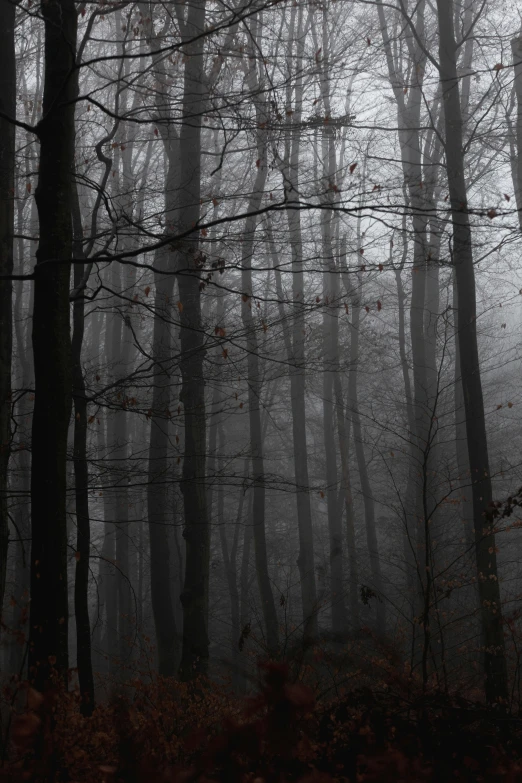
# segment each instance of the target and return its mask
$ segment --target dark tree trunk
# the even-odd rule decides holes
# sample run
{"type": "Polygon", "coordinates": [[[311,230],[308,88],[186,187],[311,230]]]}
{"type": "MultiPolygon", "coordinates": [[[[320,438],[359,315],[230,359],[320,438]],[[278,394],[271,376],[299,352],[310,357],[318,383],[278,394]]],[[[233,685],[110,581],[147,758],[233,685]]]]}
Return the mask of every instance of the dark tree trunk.
{"type": "MultiPolygon", "coordinates": [[[[31,425],[33,405],[28,391],[19,400],[17,414],[17,466],[20,477],[16,487],[20,497],[16,510],[16,538],[14,587],[13,596],[16,604],[13,608],[12,627],[22,634],[18,643],[11,643],[9,671],[23,676],[23,663],[26,658],[26,639],[28,628],[30,569],[29,545],[30,533],[30,457],[31,425]]],[[[19,281],[14,306],[14,321],[17,353],[21,368],[22,388],[27,390],[33,387],[33,369],[30,318],[23,319],[23,281],[19,281]]],[[[24,255],[24,242],[21,237],[17,240],[18,258],[18,268],[22,274],[27,272],[24,255]]],[[[31,216],[30,231],[36,233],[36,207],[33,199],[31,205],[31,216]]],[[[18,213],[18,234],[23,235],[23,202],[20,202],[18,213]]],[[[28,311],[32,312],[33,296],[34,290],[31,284],[29,291],[28,311]]],[[[29,254],[29,262],[34,261],[34,245],[29,254]]]]}
{"type": "MultiPolygon", "coordinates": [[[[147,500],[151,566],[150,571],[152,608],[155,625],[159,675],[174,676],[177,671],[179,639],[171,590],[172,572],[168,542],[168,523],[172,516],[171,506],[173,494],[168,492],[169,448],[168,426],[172,379],[172,328],[170,321],[172,316],[175,266],[172,252],[168,250],[158,254],[159,266],[165,265],[165,275],[155,274],[155,291],[153,349],[154,360],[152,409],[149,454],[149,481],[147,491],[147,500]]],[[[173,215],[173,197],[178,171],[177,157],[178,147],[172,140],[166,139],[165,144],[168,160],[168,173],[165,195],[167,219],[173,215]]],[[[170,224],[167,231],[173,231],[170,224]]]]}
{"type": "Polygon", "coordinates": [[[259,209],[266,179],[267,153],[266,143],[259,133],[257,150],[259,157],[257,174],[247,211],[255,215],[246,219],[242,249],[242,321],[246,332],[249,420],[251,459],[253,475],[253,533],[255,548],[256,569],[265,627],[267,648],[270,653],[276,653],[279,641],[279,635],[277,615],[269,573],[266,541],[265,486],[263,436],[261,421],[261,392],[262,384],[258,340],[256,331],[259,327],[256,323],[252,312],[253,300],[252,296],[253,292],[251,268],[256,221],[255,212],[259,209]]]}
{"type": "MultiPolygon", "coordinates": [[[[74,437],[73,456],[74,467],[77,534],[74,597],[76,628],[78,674],[81,700],[81,710],[84,715],[91,715],[94,705],[94,685],[91,652],[91,636],[88,597],[90,562],[89,478],[87,456],[87,399],[84,375],[82,365],[82,349],[84,334],[84,301],[81,294],[74,301],[73,310],[72,362],[73,366],[74,437]]],[[[81,212],[77,189],[76,185],[73,189],[72,211],[74,234],[74,255],[76,259],[83,258],[83,234],[81,212]]],[[[74,267],[74,289],[78,288],[83,278],[84,263],[76,263],[74,267]]]]}
{"type": "MultiPolygon", "coordinates": [[[[185,447],[181,486],[183,494],[185,523],[183,534],[186,542],[186,562],[184,586],[181,598],[183,609],[183,636],[180,675],[186,681],[208,670],[208,605],[210,537],[205,480],[206,462],[206,435],[204,361],[204,338],[201,313],[201,299],[200,276],[201,258],[197,235],[192,235],[184,244],[180,254],[178,277],[180,303],[181,347],[180,365],[182,378],[181,397],[184,411],[185,447]]],[[[204,92],[203,61],[205,10],[205,0],[196,0],[189,7],[184,39],[190,41],[183,50],[187,58],[185,66],[183,120],[180,136],[180,231],[187,230],[197,224],[200,215],[201,171],[201,130],[204,92]]]]}
{"type": "MultiPolygon", "coordinates": [[[[238,641],[240,637],[240,606],[237,573],[237,552],[245,494],[242,488],[239,500],[232,544],[230,548],[227,535],[224,504],[225,498],[224,486],[220,480],[217,490],[217,520],[222,553],[230,601],[231,623],[231,652],[230,659],[232,670],[232,681],[238,688],[240,684],[239,665],[239,650],[238,641]]],[[[220,424],[218,435],[218,445],[219,449],[218,466],[219,473],[221,473],[225,446],[225,437],[224,428],[220,424]]],[[[245,462],[245,473],[248,468],[248,461],[245,462]]]]}
{"type": "Polygon", "coordinates": [[[485,687],[486,698],[490,702],[508,699],[508,688],[499,582],[497,576],[495,537],[488,526],[486,515],[492,501],[492,492],[476,327],[476,297],[471,232],[467,202],[463,140],[463,130],[456,59],[456,47],[453,23],[453,0],[437,0],[439,35],[440,78],[444,107],[446,161],[453,229],[453,253],[457,286],[458,308],[458,333],[469,462],[471,474],[474,524],[483,638],[484,643],[485,687]]]}
{"type": "Polygon", "coordinates": [[[173,288],[171,281],[164,278],[156,281],[155,313],[153,343],[154,368],[153,373],[153,392],[149,457],[149,482],[147,490],[147,502],[151,565],[150,569],[151,599],[156,637],[159,675],[174,676],[177,669],[178,659],[178,639],[171,587],[172,576],[168,540],[168,526],[172,516],[171,504],[172,500],[169,490],[169,441],[168,437],[171,376],[171,340],[169,318],[173,288]]]}
{"type": "MultiPolygon", "coordinates": [[[[5,587],[9,530],[7,494],[8,488],[8,466],[11,448],[11,372],[12,350],[12,281],[2,277],[11,275],[13,270],[14,194],[15,127],[10,121],[0,118],[0,613],[2,609],[5,587]]],[[[0,1],[0,111],[14,119],[16,112],[16,70],[14,41],[15,5],[7,0],[0,1]]]]}
{"type": "Polygon", "coordinates": [[[73,0],[57,0],[53,3],[42,3],[41,12],[45,25],[43,116],[37,127],[40,144],[39,180],[35,195],[38,209],[40,234],[34,284],[33,343],[35,378],[35,403],[32,432],[31,522],[32,549],[31,554],[31,594],[29,662],[30,676],[37,688],[45,688],[53,665],[66,678],[68,663],[67,530],[66,519],[66,473],[67,439],[72,400],[72,375],[69,303],[70,263],[72,251],[72,231],[71,210],[74,157],[74,100],[77,94],[77,73],[75,65],[77,13],[73,0]]]}

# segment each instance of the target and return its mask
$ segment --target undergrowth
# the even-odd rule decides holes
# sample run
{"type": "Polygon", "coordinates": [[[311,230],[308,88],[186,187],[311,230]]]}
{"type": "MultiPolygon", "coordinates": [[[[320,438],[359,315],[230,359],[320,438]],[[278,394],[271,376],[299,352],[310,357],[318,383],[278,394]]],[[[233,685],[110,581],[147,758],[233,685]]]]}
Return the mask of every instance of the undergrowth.
{"type": "Polygon", "coordinates": [[[28,781],[52,783],[245,783],[329,783],[371,783],[427,781],[498,781],[522,783],[522,719],[460,695],[417,689],[410,683],[401,687],[397,676],[376,686],[366,685],[343,689],[334,696],[317,698],[310,686],[293,680],[288,665],[276,661],[261,664],[258,694],[240,700],[216,685],[202,680],[189,684],[158,678],[153,684],[130,682],[88,718],[80,715],[78,695],[57,687],[43,695],[26,686],[25,708],[12,711],[0,774],[0,783],[28,781]]]}

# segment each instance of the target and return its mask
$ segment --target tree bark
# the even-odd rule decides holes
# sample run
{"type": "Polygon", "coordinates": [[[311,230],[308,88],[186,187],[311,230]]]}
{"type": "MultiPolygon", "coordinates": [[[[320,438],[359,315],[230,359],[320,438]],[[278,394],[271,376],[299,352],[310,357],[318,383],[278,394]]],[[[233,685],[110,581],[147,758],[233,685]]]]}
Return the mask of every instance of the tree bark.
{"type": "Polygon", "coordinates": [[[453,23],[453,0],[437,0],[439,35],[440,81],[443,95],[444,111],[446,161],[453,231],[453,250],[457,287],[459,329],[458,333],[468,448],[468,454],[471,473],[473,509],[481,615],[484,646],[485,690],[487,701],[493,702],[508,699],[508,688],[500,593],[497,571],[495,537],[485,516],[492,501],[492,491],[478,349],[476,322],[476,298],[471,231],[467,202],[467,195],[464,170],[463,130],[456,60],[456,47],[453,23]]]}
{"type": "Polygon", "coordinates": [[[346,523],[346,534],[347,542],[350,580],[349,595],[350,619],[352,627],[357,631],[360,625],[360,621],[358,597],[358,588],[359,582],[355,530],[355,522],[349,461],[349,443],[350,419],[344,415],[341,379],[338,371],[334,377],[335,402],[340,454],[341,460],[342,489],[344,496],[346,523]]]}
{"type": "MultiPolygon", "coordinates": [[[[183,609],[183,636],[180,675],[186,681],[206,672],[208,665],[208,608],[210,533],[205,482],[206,462],[206,429],[204,379],[204,337],[201,314],[201,291],[199,270],[203,263],[197,235],[193,234],[184,241],[178,268],[178,280],[180,301],[181,345],[180,363],[182,379],[181,399],[183,403],[185,431],[185,448],[181,486],[183,494],[185,522],[183,534],[186,544],[186,562],[184,586],[181,598],[183,609]]],[[[186,59],[184,81],[183,117],[180,138],[180,231],[189,230],[197,224],[200,216],[201,180],[201,130],[204,95],[203,60],[205,12],[205,0],[197,0],[189,6],[184,36],[186,43],[183,48],[186,59]]]]}
{"type": "MultiPolygon", "coordinates": [[[[82,365],[82,350],[84,334],[84,304],[83,295],[79,294],[75,299],[73,305],[73,324],[72,347],[74,420],[74,435],[73,458],[74,466],[77,533],[74,596],[77,649],[77,663],[81,702],[81,710],[84,715],[91,715],[94,707],[94,685],[91,652],[91,635],[88,596],[90,561],[89,477],[87,457],[87,399],[84,375],[82,365]]],[[[82,220],[77,185],[73,189],[72,210],[74,237],[74,255],[77,260],[83,258],[83,237],[82,220]]],[[[74,289],[78,287],[83,279],[84,263],[74,263],[74,289]]]]}
{"type": "Polygon", "coordinates": [[[411,401],[415,424],[411,454],[412,463],[409,473],[409,485],[415,491],[413,509],[405,509],[411,521],[409,533],[410,539],[415,541],[415,560],[423,566],[417,568],[418,586],[423,606],[427,605],[425,561],[429,546],[426,536],[428,521],[425,517],[424,490],[427,452],[429,448],[430,416],[427,394],[426,353],[424,325],[425,296],[426,292],[427,222],[424,200],[423,168],[421,153],[420,130],[421,125],[420,114],[424,99],[423,88],[426,60],[422,45],[425,40],[424,20],[425,10],[425,1],[421,0],[416,10],[415,33],[406,25],[406,40],[410,62],[411,77],[407,77],[393,51],[382,3],[378,3],[377,7],[390,80],[397,106],[398,129],[406,196],[410,206],[413,232],[412,290],[410,304],[410,327],[413,373],[413,385],[411,401]]]}
{"type": "MultiPolygon", "coordinates": [[[[246,338],[250,451],[253,479],[253,534],[255,549],[256,570],[265,629],[268,654],[276,654],[279,642],[278,620],[269,573],[266,542],[265,487],[263,438],[261,418],[261,396],[262,382],[257,331],[261,326],[255,322],[253,311],[253,294],[252,269],[254,242],[257,219],[256,213],[261,206],[267,175],[267,135],[264,129],[267,121],[267,106],[256,71],[257,50],[251,49],[247,76],[247,83],[254,100],[256,115],[256,175],[247,209],[250,216],[246,218],[241,249],[242,268],[241,273],[242,296],[241,315],[246,338]]],[[[256,41],[258,36],[257,19],[252,20],[252,40],[256,41]]]]}
{"type": "Polygon", "coordinates": [[[516,157],[512,164],[513,174],[513,181],[515,193],[519,225],[522,232],[522,33],[521,36],[512,40],[511,45],[513,55],[514,71],[514,81],[513,86],[516,97],[516,120],[515,125],[516,147],[516,157]]]}
{"type": "Polygon", "coordinates": [[[358,373],[360,322],[360,303],[358,294],[354,294],[351,302],[352,307],[350,354],[349,389],[348,396],[354,435],[354,442],[360,482],[364,505],[367,542],[372,580],[372,585],[377,594],[376,607],[376,631],[380,636],[384,636],[386,631],[386,614],[384,600],[384,590],[375,520],[375,511],[373,494],[367,468],[362,432],[358,401],[358,373]]]}
{"type": "MultiPolygon", "coordinates": [[[[253,474],[253,533],[255,548],[256,569],[263,613],[268,651],[275,654],[279,641],[278,621],[269,574],[266,544],[265,489],[263,439],[261,421],[261,373],[258,353],[259,349],[255,323],[252,311],[252,267],[254,236],[257,219],[255,215],[246,219],[242,249],[242,319],[246,335],[248,392],[251,461],[253,474]]],[[[248,212],[255,213],[260,207],[267,171],[267,157],[266,142],[258,140],[258,169],[252,195],[249,201],[248,212]]]]}
{"type": "MultiPolygon", "coordinates": [[[[12,333],[12,281],[3,277],[13,273],[14,194],[15,126],[8,120],[0,118],[0,614],[2,610],[5,587],[9,532],[8,509],[8,467],[11,449],[11,391],[12,333]]],[[[7,0],[0,1],[0,112],[14,119],[16,115],[16,70],[14,37],[15,19],[15,5],[7,0]]]]}
{"type": "MultiPolygon", "coordinates": [[[[177,672],[179,639],[170,587],[172,578],[168,541],[168,524],[172,514],[171,509],[172,495],[169,491],[169,442],[168,433],[172,375],[172,338],[170,321],[173,306],[175,259],[169,250],[159,254],[158,263],[165,266],[166,275],[155,273],[155,291],[153,341],[153,389],[149,457],[149,474],[147,492],[147,501],[151,566],[150,573],[152,606],[156,635],[159,674],[163,676],[174,676],[177,672]]],[[[167,217],[172,217],[174,188],[177,183],[177,145],[167,141],[168,172],[165,196],[167,217]]],[[[173,230],[169,221],[168,232],[173,230]]]]}
{"type": "MultiPolygon", "coordinates": [[[[289,228],[292,263],[292,335],[291,352],[288,357],[291,367],[290,373],[293,449],[299,541],[299,553],[297,564],[299,569],[303,618],[303,635],[305,643],[318,635],[317,608],[317,594],[315,572],[313,531],[308,464],[308,449],[306,423],[306,396],[305,313],[302,234],[299,209],[292,208],[292,202],[299,202],[300,134],[298,130],[302,117],[303,86],[302,69],[304,51],[303,8],[299,5],[297,25],[297,67],[294,104],[292,108],[288,94],[287,114],[293,110],[292,119],[295,129],[291,132],[284,170],[285,194],[289,208],[286,213],[289,228]]],[[[290,63],[293,43],[293,22],[289,37],[290,56],[290,63]]],[[[292,20],[296,16],[292,7],[292,20]]]]}
{"type": "Polygon", "coordinates": [[[34,284],[33,343],[35,378],[35,402],[32,433],[31,515],[31,596],[29,664],[30,676],[36,688],[45,689],[53,666],[66,680],[68,664],[67,526],[66,521],[66,474],[67,438],[72,402],[72,376],[69,313],[69,289],[72,243],[71,201],[74,160],[74,100],[77,94],[77,73],[75,66],[77,12],[73,0],[58,0],[54,3],[41,3],[41,11],[45,27],[43,115],[36,129],[40,142],[39,180],[35,195],[38,209],[40,233],[34,284]]]}

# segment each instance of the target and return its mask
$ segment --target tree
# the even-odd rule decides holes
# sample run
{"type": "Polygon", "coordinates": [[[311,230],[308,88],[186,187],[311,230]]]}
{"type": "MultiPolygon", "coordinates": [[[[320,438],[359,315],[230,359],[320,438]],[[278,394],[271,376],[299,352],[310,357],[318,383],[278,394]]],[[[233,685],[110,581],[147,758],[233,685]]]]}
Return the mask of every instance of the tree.
{"type": "Polygon", "coordinates": [[[15,128],[13,121],[16,115],[16,68],[14,35],[15,21],[15,6],[7,0],[0,2],[0,608],[3,604],[6,579],[7,555],[9,536],[8,471],[11,448],[11,411],[12,407],[11,388],[12,337],[12,295],[14,212],[15,128]]]}
{"type": "Polygon", "coordinates": [[[206,428],[203,360],[204,354],[201,315],[201,290],[200,271],[202,259],[198,236],[191,232],[198,223],[200,214],[201,174],[201,132],[204,91],[203,62],[205,11],[205,0],[196,0],[189,8],[183,32],[184,51],[186,58],[184,79],[183,116],[179,150],[181,163],[179,197],[179,232],[188,234],[179,253],[178,274],[181,331],[180,336],[180,366],[182,379],[181,400],[183,405],[185,429],[185,448],[182,479],[185,525],[183,533],[186,544],[186,565],[184,586],[181,598],[183,609],[183,638],[180,674],[185,679],[191,679],[198,674],[206,672],[208,664],[208,601],[210,536],[205,482],[206,458],[206,428]]]}
{"type": "Polygon", "coordinates": [[[515,123],[516,149],[517,151],[516,160],[512,160],[512,171],[516,202],[520,229],[522,230],[522,156],[521,152],[522,148],[522,36],[511,40],[511,46],[513,55],[514,71],[514,76],[513,87],[516,97],[516,119],[515,123]]]}
{"type": "Polygon", "coordinates": [[[453,234],[453,254],[457,287],[459,349],[471,480],[478,580],[484,647],[485,690],[488,701],[508,700],[508,688],[500,593],[497,571],[495,537],[486,517],[492,502],[492,491],[477,340],[475,279],[472,242],[465,177],[461,103],[456,61],[456,45],[453,24],[453,0],[437,0],[439,35],[440,80],[444,109],[446,166],[450,199],[453,234]]]}
{"type": "MultiPolygon", "coordinates": [[[[91,635],[88,594],[90,563],[90,545],[91,541],[89,503],[89,481],[87,457],[87,400],[82,361],[82,349],[84,334],[84,301],[81,293],[76,296],[73,305],[73,332],[71,346],[73,374],[74,430],[73,459],[74,463],[77,529],[75,583],[74,594],[77,643],[77,662],[83,714],[90,715],[94,706],[94,684],[91,651],[91,635]]],[[[74,240],[73,244],[74,256],[77,261],[74,267],[74,289],[80,288],[84,273],[84,266],[80,261],[83,257],[83,238],[82,219],[77,185],[72,187],[72,213],[74,240]]]]}
{"type": "Polygon", "coordinates": [[[33,346],[35,378],[35,402],[32,431],[31,498],[31,593],[29,659],[30,675],[37,688],[45,688],[53,666],[65,678],[68,666],[68,624],[66,482],[67,436],[72,402],[72,371],[69,314],[69,286],[73,238],[71,212],[74,159],[74,116],[78,74],[75,61],[77,26],[77,12],[73,0],[60,0],[53,4],[43,3],[41,9],[45,29],[44,64],[43,115],[35,130],[40,142],[39,177],[35,195],[38,211],[40,233],[34,277],[33,346]]]}

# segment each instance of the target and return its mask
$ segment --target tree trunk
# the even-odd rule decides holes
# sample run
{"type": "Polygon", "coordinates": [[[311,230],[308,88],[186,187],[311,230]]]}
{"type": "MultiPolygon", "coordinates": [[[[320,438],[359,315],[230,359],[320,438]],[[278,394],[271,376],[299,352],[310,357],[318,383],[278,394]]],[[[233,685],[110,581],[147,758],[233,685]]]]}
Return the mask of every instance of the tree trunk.
{"type": "MultiPolygon", "coordinates": [[[[168,526],[171,515],[172,494],[169,490],[169,441],[168,432],[172,377],[172,328],[170,322],[173,304],[175,260],[172,253],[168,250],[158,254],[158,265],[165,265],[165,275],[155,273],[155,289],[153,347],[153,389],[149,457],[149,471],[147,493],[147,501],[151,566],[150,570],[152,607],[156,636],[159,675],[174,676],[177,672],[179,640],[171,589],[172,573],[168,542],[168,526]]],[[[176,184],[177,162],[177,145],[168,150],[168,174],[165,194],[167,218],[172,216],[174,188],[176,184]]],[[[170,224],[167,231],[172,231],[170,224]]]]}
{"type": "Polygon", "coordinates": [[[379,635],[384,636],[386,631],[386,614],[384,600],[384,590],[375,520],[374,500],[365,457],[361,423],[358,402],[358,373],[360,322],[360,302],[357,294],[352,300],[352,311],[350,353],[349,392],[348,396],[354,435],[354,442],[365,514],[365,523],[370,566],[372,578],[372,585],[377,594],[376,605],[376,630],[379,635]]]}
{"type": "Polygon", "coordinates": [[[32,433],[31,515],[31,596],[29,664],[30,676],[36,688],[43,689],[48,682],[51,669],[54,665],[66,681],[68,664],[67,524],[66,519],[66,474],[67,438],[72,402],[72,377],[69,304],[70,263],[72,251],[72,230],[71,211],[74,158],[74,100],[77,94],[77,73],[75,66],[77,11],[73,0],[58,0],[51,4],[42,2],[41,11],[45,26],[45,47],[43,115],[37,127],[40,144],[39,180],[35,195],[38,209],[40,233],[34,284],[33,343],[35,378],[35,402],[32,433]]]}
{"type": "MultiPolygon", "coordinates": [[[[300,211],[292,206],[299,198],[300,134],[297,130],[293,130],[286,155],[287,163],[284,169],[285,194],[289,207],[286,213],[288,223],[292,261],[292,335],[291,354],[287,357],[291,366],[290,372],[293,449],[299,541],[299,553],[297,564],[299,569],[303,618],[303,635],[305,643],[318,635],[317,610],[317,595],[315,571],[313,531],[308,464],[308,449],[306,423],[306,398],[305,313],[302,234],[301,228],[300,211]]],[[[299,5],[297,31],[297,66],[294,107],[288,100],[287,113],[293,109],[292,121],[297,129],[301,123],[303,94],[302,66],[304,53],[303,9],[299,5]]],[[[292,33],[289,37],[289,47],[294,46],[292,33]]],[[[296,14],[292,8],[293,19],[296,14]]]]}
{"type": "Polygon", "coordinates": [[[487,701],[507,700],[508,688],[499,582],[497,576],[495,536],[487,524],[486,513],[492,501],[492,490],[476,328],[476,300],[471,231],[467,203],[467,195],[464,170],[465,166],[462,132],[462,121],[456,60],[456,48],[453,24],[453,0],[437,0],[439,35],[440,78],[444,107],[446,161],[453,230],[453,253],[457,285],[459,329],[458,333],[468,448],[468,454],[471,473],[474,525],[483,637],[484,644],[485,690],[487,701]]]}
{"type": "MultiPolygon", "coordinates": [[[[251,625],[249,611],[249,591],[252,580],[250,574],[251,566],[250,561],[253,536],[252,511],[253,511],[253,493],[250,493],[248,500],[248,509],[244,525],[243,546],[241,561],[239,584],[240,588],[240,601],[239,614],[241,633],[240,638],[235,641],[241,653],[240,639],[244,642],[250,632],[251,625]]],[[[238,678],[238,690],[246,691],[247,685],[247,662],[239,665],[238,678]]],[[[248,464],[245,460],[245,477],[247,476],[248,464]]],[[[242,488],[243,493],[246,494],[246,488],[242,488]]]]}
{"type": "MultiPolygon", "coordinates": [[[[14,196],[15,126],[7,120],[0,118],[0,614],[2,610],[5,587],[9,532],[8,511],[8,467],[11,448],[11,378],[12,344],[12,281],[2,277],[11,275],[13,270],[14,196]]],[[[16,115],[16,68],[14,39],[15,17],[15,7],[13,3],[3,0],[0,4],[0,111],[14,119],[16,115]]]]}
{"type": "Polygon", "coordinates": [[[341,460],[342,489],[344,497],[348,554],[350,581],[349,593],[350,621],[353,629],[357,631],[360,625],[360,621],[358,597],[358,588],[359,582],[356,543],[355,532],[355,523],[349,461],[349,441],[350,419],[344,415],[342,388],[340,375],[338,371],[334,377],[335,402],[340,454],[341,460]]]}
{"type": "Polygon", "coordinates": [[[516,199],[516,204],[520,229],[522,232],[522,33],[521,36],[512,40],[511,45],[513,55],[514,69],[514,81],[513,85],[516,96],[516,122],[515,126],[516,144],[516,154],[515,159],[512,164],[513,176],[513,181],[516,199]]]}
{"type": "Polygon", "coordinates": [[[410,206],[413,232],[412,290],[410,304],[410,328],[413,370],[413,386],[411,401],[415,424],[412,447],[408,484],[415,496],[413,509],[405,509],[411,520],[408,533],[410,540],[415,541],[415,556],[419,581],[418,586],[423,607],[429,606],[429,597],[426,590],[425,558],[429,558],[428,523],[425,512],[426,465],[429,448],[430,417],[427,396],[426,357],[424,322],[426,283],[426,244],[427,218],[424,201],[423,167],[421,153],[420,133],[421,123],[420,114],[424,99],[423,88],[426,60],[422,45],[425,39],[424,21],[425,1],[421,0],[416,10],[415,33],[408,27],[404,28],[408,46],[410,74],[401,68],[401,63],[392,47],[382,3],[378,3],[377,7],[391,86],[396,100],[399,135],[406,198],[410,206]]]}
{"type": "MultiPolygon", "coordinates": [[[[257,328],[252,311],[253,298],[251,265],[252,261],[256,216],[246,219],[242,249],[242,318],[246,334],[248,394],[251,460],[253,475],[253,533],[255,548],[256,569],[265,627],[267,647],[270,653],[274,653],[277,649],[279,641],[278,621],[269,574],[266,542],[265,489],[263,439],[261,420],[261,372],[258,351],[257,328]]],[[[259,163],[257,176],[247,211],[254,214],[259,208],[266,178],[266,146],[262,143],[258,147],[259,163]]]]}
{"type": "MultiPolygon", "coordinates": [[[[257,331],[261,326],[255,322],[253,311],[253,295],[252,268],[254,241],[257,218],[256,213],[261,206],[267,175],[267,137],[264,129],[267,121],[267,108],[264,97],[260,92],[256,71],[256,58],[252,52],[247,78],[247,83],[256,106],[257,136],[256,141],[257,155],[255,180],[247,208],[249,215],[246,219],[241,248],[242,268],[241,272],[242,296],[241,315],[245,333],[247,358],[248,402],[251,462],[253,475],[253,529],[256,569],[266,636],[266,643],[269,654],[275,654],[279,643],[278,621],[269,573],[266,538],[264,455],[261,416],[261,394],[262,384],[257,331]]],[[[254,17],[252,24],[252,41],[257,39],[257,21],[254,17]]]]}
{"type": "MultiPolygon", "coordinates": [[[[82,365],[82,349],[84,334],[84,301],[81,293],[73,302],[73,326],[72,347],[74,419],[74,436],[73,457],[74,467],[77,534],[74,596],[76,627],[77,653],[77,663],[81,702],[81,710],[84,715],[91,715],[94,705],[94,685],[91,654],[91,636],[88,597],[90,562],[89,476],[87,458],[87,400],[85,382],[82,365]]],[[[74,234],[74,255],[76,259],[83,258],[83,237],[82,220],[77,186],[73,186],[72,210],[74,234]]],[[[74,289],[78,288],[83,278],[84,263],[76,263],[74,267],[74,289]]]]}
{"type": "MultiPolygon", "coordinates": [[[[204,378],[204,339],[201,314],[201,291],[199,270],[203,264],[197,235],[193,235],[184,240],[178,267],[178,280],[180,301],[181,347],[180,365],[182,378],[181,397],[184,409],[185,447],[181,487],[183,493],[185,524],[183,534],[186,544],[186,562],[184,586],[181,598],[183,609],[183,637],[180,676],[187,681],[208,670],[208,608],[210,533],[205,482],[206,460],[206,428],[204,378]]],[[[183,118],[180,137],[180,231],[189,230],[198,223],[200,214],[201,174],[201,128],[204,93],[203,60],[205,13],[205,0],[197,0],[189,6],[184,38],[188,42],[183,49],[186,58],[184,84],[183,118]]]]}
{"type": "MultiPolygon", "coordinates": [[[[231,654],[232,680],[236,686],[240,684],[239,667],[239,652],[238,641],[240,637],[240,606],[237,573],[237,552],[245,492],[241,489],[236,518],[236,523],[234,528],[232,545],[229,550],[229,545],[226,528],[224,503],[225,493],[221,479],[217,489],[217,520],[226,578],[229,592],[231,619],[231,654]]],[[[218,434],[218,446],[219,450],[218,471],[221,475],[225,442],[224,428],[220,424],[218,434]]],[[[248,467],[248,460],[245,460],[245,474],[248,467]]]]}
{"type": "MultiPolygon", "coordinates": [[[[400,359],[403,378],[407,417],[409,449],[410,453],[409,459],[407,484],[403,506],[403,544],[406,574],[407,599],[410,603],[409,618],[412,623],[415,615],[415,587],[418,568],[417,537],[417,531],[414,523],[416,516],[411,514],[415,506],[416,489],[415,462],[415,419],[413,410],[411,384],[406,349],[405,309],[404,304],[406,298],[402,281],[401,273],[407,253],[407,246],[405,244],[401,268],[395,270],[398,302],[398,315],[399,327],[398,334],[400,359]]],[[[415,647],[415,640],[413,639],[413,647],[415,647]]],[[[411,625],[414,632],[415,626],[411,625]]]]}

